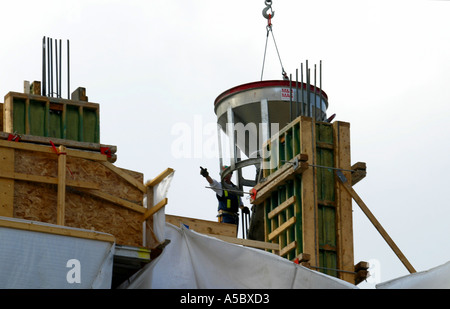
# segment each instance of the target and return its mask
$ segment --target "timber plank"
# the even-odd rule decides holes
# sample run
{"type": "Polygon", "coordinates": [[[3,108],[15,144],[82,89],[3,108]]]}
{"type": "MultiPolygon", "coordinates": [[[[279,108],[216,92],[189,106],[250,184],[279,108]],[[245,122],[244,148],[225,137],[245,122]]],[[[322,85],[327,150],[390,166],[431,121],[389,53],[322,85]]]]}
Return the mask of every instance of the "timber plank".
{"type": "Polygon", "coordinates": [[[222,223],[194,218],[190,218],[166,214],[166,222],[174,225],[178,227],[182,224],[186,225],[191,229],[199,233],[205,234],[218,235],[232,237],[236,238],[237,234],[236,225],[232,224],[222,223]]]}
{"type": "Polygon", "coordinates": [[[290,198],[278,206],[268,214],[268,218],[271,219],[273,218],[287,208],[296,202],[296,198],[295,196],[291,196],[290,198]]]}
{"type": "Polygon", "coordinates": [[[11,220],[0,219],[0,227],[11,228],[30,231],[37,232],[54,234],[58,235],[89,239],[102,241],[115,242],[115,237],[109,234],[92,231],[70,228],[55,226],[38,222],[33,221],[11,220]]]}
{"type": "Polygon", "coordinates": [[[270,233],[268,237],[269,241],[271,241],[278,236],[284,231],[288,228],[292,226],[296,221],[296,217],[291,217],[290,219],[285,222],[277,228],[272,232],[270,233]]]}
{"type": "MultiPolygon", "coordinates": [[[[8,179],[0,178],[0,216],[13,217],[14,201],[14,180],[8,179]]],[[[0,175],[5,173],[9,174],[14,172],[14,149],[2,148],[0,146],[0,175]]]]}
{"type": "MultiPolygon", "coordinates": [[[[0,140],[0,147],[10,148],[24,150],[39,152],[46,153],[56,153],[52,147],[40,145],[26,143],[14,142],[10,141],[0,140]]],[[[70,149],[66,149],[67,156],[75,157],[97,161],[107,161],[107,156],[99,153],[70,149]]]]}
{"type": "Polygon", "coordinates": [[[260,183],[253,188],[256,190],[256,196],[251,201],[252,204],[259,204],[265,200],[271,193],[273,191],[277,189],[277,187],[283,184],[287,181],[294,178],[296,174],[301,174],[308,168],[308,164],[304,161],[307,157],[304,155],[298,155],[297,157],[284,164],[283,167],[278,170],[269,176],[264,182],[260,183]],[[294,164],[296,158],[298,161],[298,165],[295,169],[294,164]]]}
{"type": "MultiPolygon", "coordinates": [[[[337,253],[339,257],[337,264],[337,268],[346,271],[339,273],[340,278],[349,282],[354,282],[354,274],[350,273],[354,270],[353,233],[353,219],[352,202],[351,197],[346,190],[343,190],[338,180],[335,182],[336,196],[337,234],[337,253]]],[[[340,122],[338,121],[333,123],[334,132],[335,150],[334,155],[335,159],[334,166],[346,170],[342,171],[347,177],[351,178],[351,164],[350,141],[350,124],[346,122],[340,122]]]]}
{"type": "Polygon", "coordinates": [[[66,150],[65,146],[60,146],[58,156],[58,182],[57,187],[58,185],[57,196],[57,225],[64,225],[65,219],[65,209],[66,187],[66,165],[67,159],[66,154],[66,150]]]}

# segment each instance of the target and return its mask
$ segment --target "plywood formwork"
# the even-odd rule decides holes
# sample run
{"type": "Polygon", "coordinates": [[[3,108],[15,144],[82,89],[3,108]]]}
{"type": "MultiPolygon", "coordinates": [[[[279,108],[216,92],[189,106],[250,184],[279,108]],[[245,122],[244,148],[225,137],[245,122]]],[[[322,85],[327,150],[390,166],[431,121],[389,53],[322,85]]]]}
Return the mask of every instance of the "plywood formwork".
{"type": "Polygon", "coordinates": [[[63,99],[23,93],[9,92],[5,97],[3,112],[3,131],[13,133],[58,138],[84,142],[99,143],[100,139],[100,106],[96,103],[63,99]]]}
{"type": "MultiPolygon", "coordinates": [[[[299,256],[309,256],[308,263],[317,269],[355,284],[355,272],[353,250],[352,209],[352,198],[336,179],[335,170],[341,170],[350,180],[352,175],[350,160],[350,124],[345,122],[328,123],[315,121],[308,117],[301,116],[285,127],[264,146],[263,153],[264,162],[263,179],[254,188],[251,202],[264,211],[265,227],[265,241],[279,244],[279,254],[293,261],[299,256]]],[[[358,163],[358,169],[362,170],[363,165],[358,163]]],[[[358,180],[364,177],[359,173],[358,180]]]]}
{"type": "MultiPolygon", "coordinates": [[[[157,183],[153,181],[149,187],[143,183],[143,174],[114,166],[104,154],[66,148],[63,144],[56,147],[26,143],[0,140],[0,216],[19,218],[103,232],[114,235],[118,244],[143,247],[143,221],[152,221],[150,210],[143,205],[144,195],[157,183]]],[[[167,203],[166,198],[161,205],[156,205],[158,209],[167,203]]],[[[148,244],[152,241],[150,237],[148,244]]]]}

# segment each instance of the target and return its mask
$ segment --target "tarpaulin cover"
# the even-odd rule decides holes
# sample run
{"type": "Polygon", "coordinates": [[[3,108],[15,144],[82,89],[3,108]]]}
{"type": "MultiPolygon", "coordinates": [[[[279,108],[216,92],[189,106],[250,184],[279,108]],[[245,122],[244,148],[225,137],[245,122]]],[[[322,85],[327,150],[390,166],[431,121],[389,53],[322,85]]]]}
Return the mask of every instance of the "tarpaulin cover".
{"type": "MultiPolygon", "coordinates": [[[[111,288],[114,247],[114,243],[112,242],[65,236],[6,227],[0,227],[0,289],[77,289],[96,288],[107,289],[111,288]]],[[[2,220],[20,221],[24,222],[27,220],[11,219],[2,218],[2,220]]],[[[49,224],[32,221],[31,223],[52,226],[49,224]]],[[[65,227],[56,226],[60,229],[65,227]]]]}
{"type": "MultiPolygon", "coordinates": [[[[156,205],[160,202],[167,197],[168,191],[172,180],[174,176],[174,172],[166,177],[159,183],[153,188],[153,205],[156,205]]],[[[164,242],[165,238],[165,207],[164,207],[153,215],[154,232],[156,237],[159,242],[164,242]]]]}
{"type": "Polygon", "coordinates": [[[415,273],[391,280],[376,285],[376,289],[450,289],[450,260],[449,262],[426,271],[419,272],[415,273]]]}
{"type": "Polygon", "coordinates": [[[160,256],[145,267],[120,288],[184,289],[275,289],[308,288],[353,289],[358,287],[346,282],[309,269],[294,263],[288,260],[264,251],[241,246],[225,242],[216,238],[197,233],[183,226],[179,228],[167,223],[165,231],[166,237],[170,242],[165,248],[160,256]]]}

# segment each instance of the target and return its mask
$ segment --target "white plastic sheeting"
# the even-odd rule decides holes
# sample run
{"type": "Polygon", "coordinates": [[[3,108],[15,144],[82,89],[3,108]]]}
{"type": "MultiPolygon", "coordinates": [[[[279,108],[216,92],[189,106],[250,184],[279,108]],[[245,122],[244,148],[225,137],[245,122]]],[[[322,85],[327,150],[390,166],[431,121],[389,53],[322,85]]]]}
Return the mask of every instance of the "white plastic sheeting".
{"type": "Polygon", "coordinates": [[[167,223],[166,228],[166,237],[170,242],[159,257],[146,266],[127,282],[123,284],[120,288],[173,289],[283,289],[317,288],[340,289],[353,289],[357,287],[346,282],[309,269],[277,256],[264,251],[240,246],[225,242],[218,239],[200,234],[183,226],[179,228],[167,223]]]}
{"type": "MultiPolygon", "coordinates": [[[[174,172],[173,172],[165,178],[153,188],[153,205],[156,205],[164,199],[166,198],[170,185],[174,175],[174,172]]],[[[165,240],[165,207],[164,207],[153,215],[153,230],[158,241],[163,243],[165,240]]]]}
{"type": "MultiPolygon", "coordinates": [[[[91,288],[110,289],[112,277],[114,248],[114,243],[110,242],[31,231],[5,227],[0,227],[0,289],[86,289],[91,288]]],[[[1,218],[4,220],[12,220],[25,222],[25,220],[1,218]]],[[[38,222],[32,224],[52,225],[38,222]]],[[[59,229],[64,228],[57,225],[59,229]]]]}
{"type": "MultiPolygon", "coordinates": [[[[165,207],[163,207],[153,215],[152,226],[146,222],[143,223],[144,231],[149,230],[152,235],[148,235],[144,232],[144,246],[147,245],[152,246],[155,244],[147,244],[146,237],[156,238],[156,243],[163,243],[165,240],[165,207]]],[[[166,198],[168,193],[169,188],[172,180],[174,176],[175,171],[173,171],[160,182],[153,187],[153,205],[156,205],[166,198]]],[[[144,197],[144,205],[147,205],[147,194],[144,197]]]]}
{"type": "Polygon", "coordinates": [[[419,272],[415,273],[409,275],[384,282],[377,285],[376,286],[377,289],[450,289],[450,260],[449,262],[426,271],[419,272]]]}

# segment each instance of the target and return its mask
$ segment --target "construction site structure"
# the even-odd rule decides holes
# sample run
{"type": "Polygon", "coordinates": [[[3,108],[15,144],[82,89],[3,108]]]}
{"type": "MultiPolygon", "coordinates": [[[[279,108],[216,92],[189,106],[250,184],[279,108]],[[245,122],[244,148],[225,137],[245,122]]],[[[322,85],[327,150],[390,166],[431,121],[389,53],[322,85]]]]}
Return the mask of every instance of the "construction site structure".
{"type": "MultiPolygon", "coordinates": [[[[109,258],[107,252],[114,252],[111,278],[104,288],[116,287],[159,255],[167,240],[156,237],[152,216],[166,206],[169,200],[165,197],[155,199],[155,188],[175,171],[168,167],[151,180],[145,181],[142,173],[121,168],[115,166],[117,146],[100,144],[100,104],[88,102],[85,88],[79,88],[74,91],[71,99],[41,95],[40,81],[31,82],[24,81],[24,93],[10,92],[5,95],[5,101],[0,105],[0,234],[10,240],[1,243],[0,258],[3,262],[1,278],[18,277],[24,281],[15,280],[13,287],[73,288],[65,281],[51,281],[55,278],[64,278],[67,271],[65,264],[56,262],[58,258],[84,255],[78,251],[71,251],[73,244],[82,241],[75,246],[91,245],[87,251],[95,252],[95,247],[88,243],[105,242],[112,248],[99,254],[100,260],[109,258]],[[49,265],[32,271],[23,267],[23,263],[15,257],[17,252],[40,265],[49,265]],[[62,239],[52,255],[51,248],[55,242],[54,236],[62,239]],[[46,286],[34,281],[30,278],[46,278],[46,286]],[[27,243],[34,239],[29,247],[19,249],[17,243],[27,243]],[[8,273],[8,269],[15,269],[16,273],[8,273]],[[62,268],[52,267],[57,263],[62,268]],[[16,272],[21,268],[24,274],[16,272]],[[18,240],[10,244],[13,238],[18,240]],[[47,242],[49,247],[43,250],[47,242]],[[39,246],[33,249],[31,245],[39,246]]],[[[206,234],[214,235],[218,234],[229,239],[237,239],[234,226],[215,222],[167,215],[166,220],[176,225],[187,224],[206,234]]],[[[82,265],[95,264],[91,254],[81,261],[82,265]]],[[[3,280],[2,288],[11,287],[11,282],[3,280]]],[[[93,278],[102,272],[94,268],[91,272],[93,278]]],[[[94,284],[82,287],[95,287],[94,284]]]]}
{"type": "Polygon", "coordinates": [[[275,244],[277,248],[271,252],[354,284],[363,281],[367,276],[368,263],[363,262],[354,264],[352,205],[352,198],[339,181],[335,171],[341,171],[353,185],[366,176],[366,165],[362,162],[351,164],[350,123],[340,121],[332,122],[326,115],[328,100],[326,93],[316,85],[292,80],[269,80],[239,85],[224,92],[215,99],[215,110],[219,127],[224,131],[219,136],[219,145],[224,144],[221,139],[224,134],[229,140],[229,149],[222,149],[220,165],[224,164],[225,156],[229,153],[228,167],[221,175],[236,172],[238,185],[245,192],[244,187],[249,187],[252,207],[252,218],[249,230],[249,239],[275,244]],[[255,179],[245,179],[244,168],[254,167],[255,179]]]}

